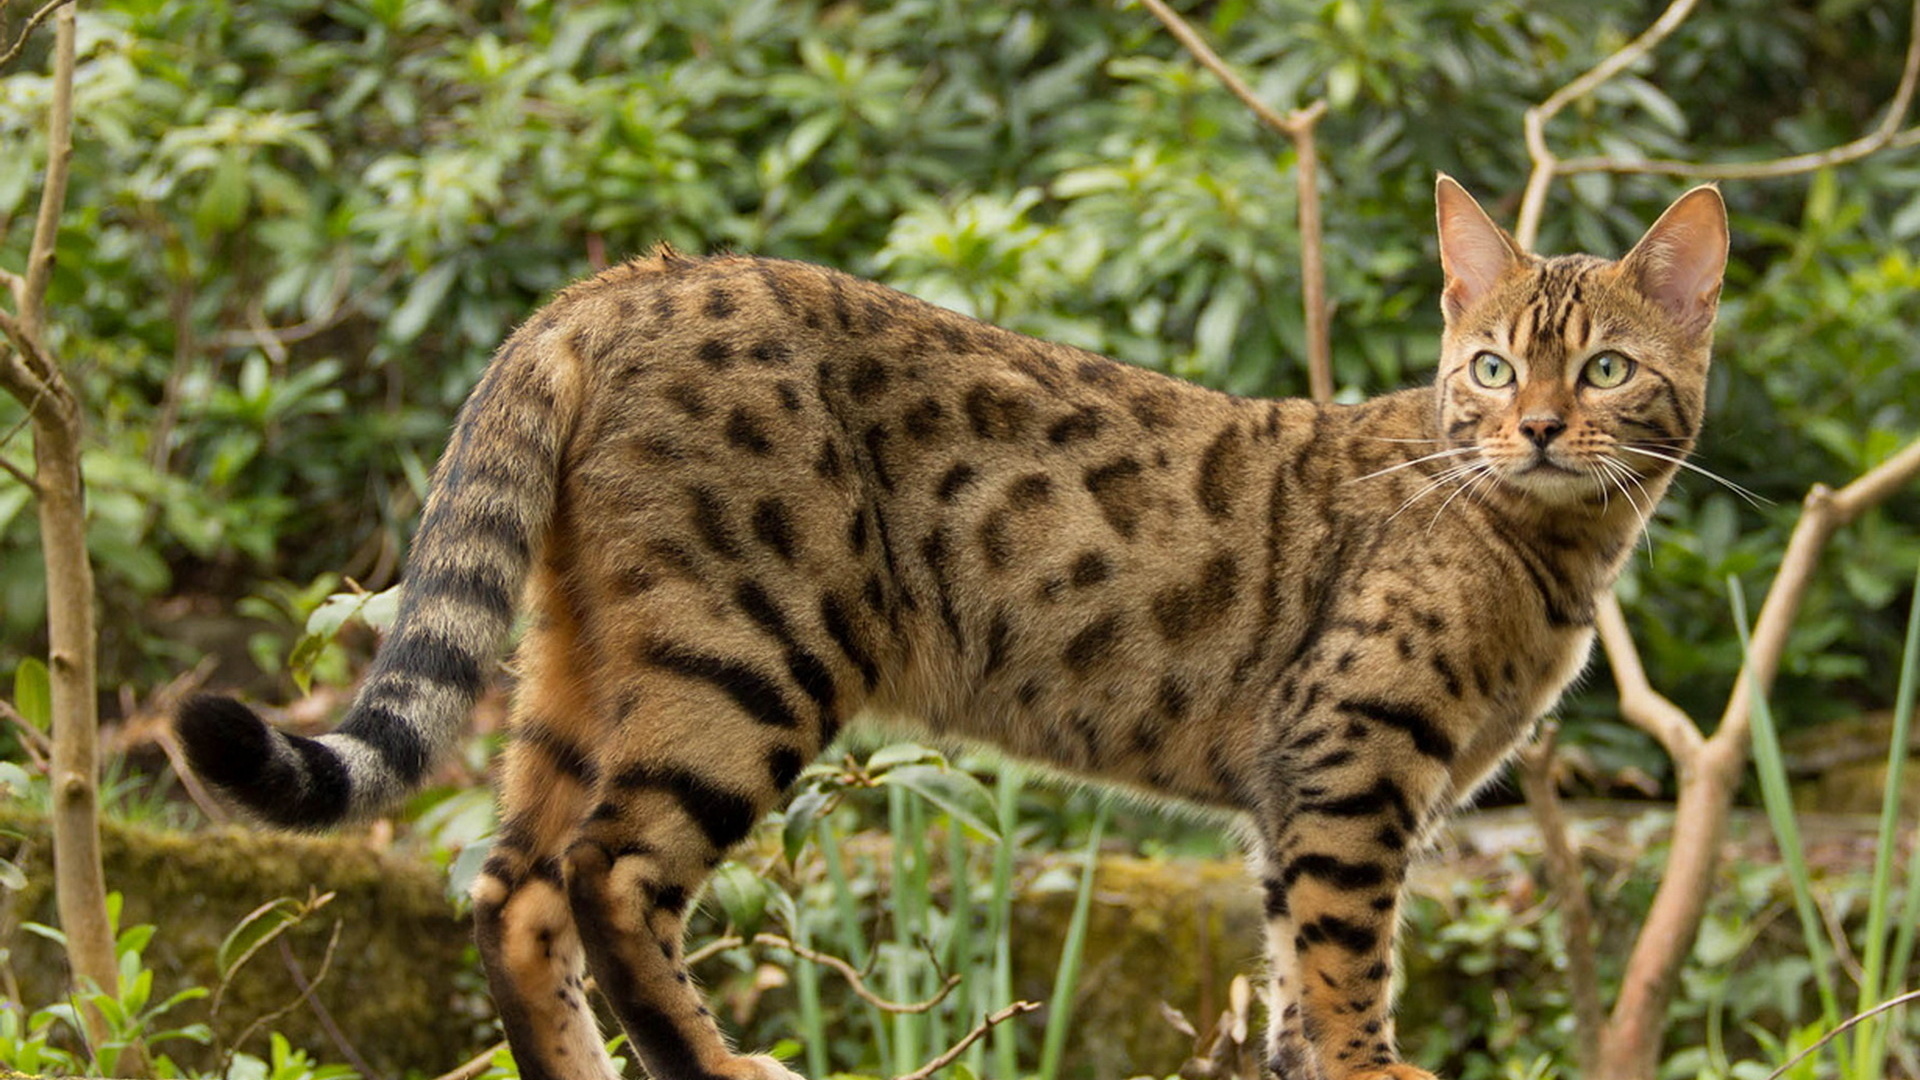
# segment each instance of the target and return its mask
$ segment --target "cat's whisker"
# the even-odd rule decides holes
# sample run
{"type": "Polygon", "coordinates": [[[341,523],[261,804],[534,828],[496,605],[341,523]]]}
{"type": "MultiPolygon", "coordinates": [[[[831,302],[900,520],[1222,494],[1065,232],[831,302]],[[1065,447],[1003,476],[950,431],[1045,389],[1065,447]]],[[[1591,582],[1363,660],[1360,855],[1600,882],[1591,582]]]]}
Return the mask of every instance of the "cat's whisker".
{"type": "Polygon", "coordinates": [[[1395,512],[1386,519],[1390,522],[1419,500],[1453,482],[1480,470],[1490,470],[1491,466],[1482,459],[1472,462],[1453,466],[1438,473],[1397,508],[1395,512]]]}
{"type": "Polygon", "coordinates": [[[1443,450],[1428,454],[1354,478],[1347,483],[1356,483],[1392,473],[1430,461],[1449,457],[1478,452],[1478,447],[1470,446],[1443,450]]]}
{"type": "Polygon", "coordinates": [[[1756,508],[1771,505],[1772,501],[1718,474],[1679,457],[1648,449],[1643,446],[1620,442],[1617,449],[1640,454],[1668,462],[1703,476],[1728,488],[1756,508]]]}
{"type": "Polygon", "coordinates": [[[1649,516],[1654,503],[1653,496],[1646,489],[1637,474],[1618,459],[1603,455],[1596,460],[1606,468],[1634,510],[1640,522],[1640,536],[1645,544],[1650,562],[1653,556],[1649,516]],[[1631,482],[1648,501],[1645,510],[1627,488],[1624,482],[1631,482]]]}
{"type": "Polygon", "coordinates": [[[1430,533],[1440,517],[1451,503],[1461,495],[1474,489],[1482,481],[1493,477],[1495,473],[1490,463],[1480,462],[1481,470],[1458,487],[1436,510],[1427,527],[1427,532],[1430,533]]]}

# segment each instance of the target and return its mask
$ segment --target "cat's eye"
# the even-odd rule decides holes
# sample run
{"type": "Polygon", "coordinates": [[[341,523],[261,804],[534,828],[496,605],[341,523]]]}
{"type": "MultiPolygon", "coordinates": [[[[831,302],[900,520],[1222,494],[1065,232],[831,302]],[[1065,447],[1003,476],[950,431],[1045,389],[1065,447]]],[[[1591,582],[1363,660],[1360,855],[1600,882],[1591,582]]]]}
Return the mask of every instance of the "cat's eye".
{"type": "Polygon", "coordinates": [[[1635,362],[1615,351],[1605,351],[1592,356],[1583,367],[1581,377],[1583,381],[1592,386],[1604,389],[1621,385],[1634,372],[1635,362]]]}
{"type": "Polygon", "coordinates": [[[1498,389],[1508,386],[1514,381],[1515,371],[1511,363],[1505,359],[1493,353],[1482,351],[1475,356],[1470,365],[1473,380],[1480,386],[1491,389],[1498,389]]]}

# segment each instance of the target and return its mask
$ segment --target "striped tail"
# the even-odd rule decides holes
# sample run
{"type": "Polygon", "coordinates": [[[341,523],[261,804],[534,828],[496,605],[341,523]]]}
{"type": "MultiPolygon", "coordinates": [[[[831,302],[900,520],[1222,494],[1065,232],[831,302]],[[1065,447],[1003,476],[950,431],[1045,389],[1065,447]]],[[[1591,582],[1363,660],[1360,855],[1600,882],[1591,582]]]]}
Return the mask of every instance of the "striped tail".
{"type": "Polygon", "coordinates": [[[248,707],[227,697],[197,696],[182,706],[177,727],[192,770],[244,809],[270,824],[293,829],[318,829],[384,812],[419,786],[433,760],[457,742],[509,630],[532,559],[542,546],[553,512],[560,454],[577,402],[577,374],[567,349],[522,331],[507,343],[461,411],[450,446],[441,459],[405,571],[399,611],[346,718],[335,732],[315,738],[287,735],[268,726],[248,707]]]}

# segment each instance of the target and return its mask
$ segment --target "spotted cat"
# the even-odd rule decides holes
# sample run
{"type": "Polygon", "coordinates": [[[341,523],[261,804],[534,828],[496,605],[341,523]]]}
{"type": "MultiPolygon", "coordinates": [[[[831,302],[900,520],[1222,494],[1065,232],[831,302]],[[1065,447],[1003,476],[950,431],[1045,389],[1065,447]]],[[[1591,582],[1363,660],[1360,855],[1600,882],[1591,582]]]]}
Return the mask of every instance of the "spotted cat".
{"type": "Polygon", "coordinates": [[[1437,191],[1445,325],[1436,383],[1349,406],[1232,397],[1071,348],[1022,337],[836,272],[792,261],[657,253],[568,288],[507,340],[460,414],[409,559],[399,616],[339,731],[312,740],[278,733],[231,699],[198,698],[178,724],[194,769],[265,822],[308,829],[383,812],[459,737],[518,609],[530,610],[500,784],[500,834],[473,890],[478,941],[498,1012],[525,1078],[613,1078],[583,987],[590,971],[649,1073],[660,1080],[793,1078],[778,1061],[734,1052],[688,978],[682,924],[703,879],[848,722],[887,716],[1079,775],[1244,815],[1258,848],[1269,933],[1271,1071],[1288,1080],[1431,1080],[1396,1056],[1388,995],[1398,903],[1411,854],[1442,817],[1490,775],[1586,662],[1596,608],[1698,431],[1727,238],[1724,206],[1712,187],[1679,198],[1624,259],[1531,256],[1444,176],[1437,191]]]}

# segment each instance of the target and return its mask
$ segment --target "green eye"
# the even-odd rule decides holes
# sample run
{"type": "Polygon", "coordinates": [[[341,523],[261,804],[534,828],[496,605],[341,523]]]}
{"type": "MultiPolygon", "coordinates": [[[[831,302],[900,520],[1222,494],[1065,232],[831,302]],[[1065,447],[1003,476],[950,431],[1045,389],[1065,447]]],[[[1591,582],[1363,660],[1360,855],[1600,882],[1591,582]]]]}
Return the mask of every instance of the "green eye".
{"type": "Polygon", "coordinates": [[[1635,363],[1618,352],[1606,351],[1595,355],[1586,362],[1582,371],[1582,380],[1597,388],[1610,388],[1618,386],[1627,380],[1634,371],[1635,363]]]}
{"type": "Polygon", "coordinates": [[[1470,366],[1473,379],[1480,386],[1491,389],[1503,388],[1513,382],[1515,375],[1514,368],[1507,360],[1493,353],[1484,351],[1477,354],[1473,359],[1470,366]]]}

